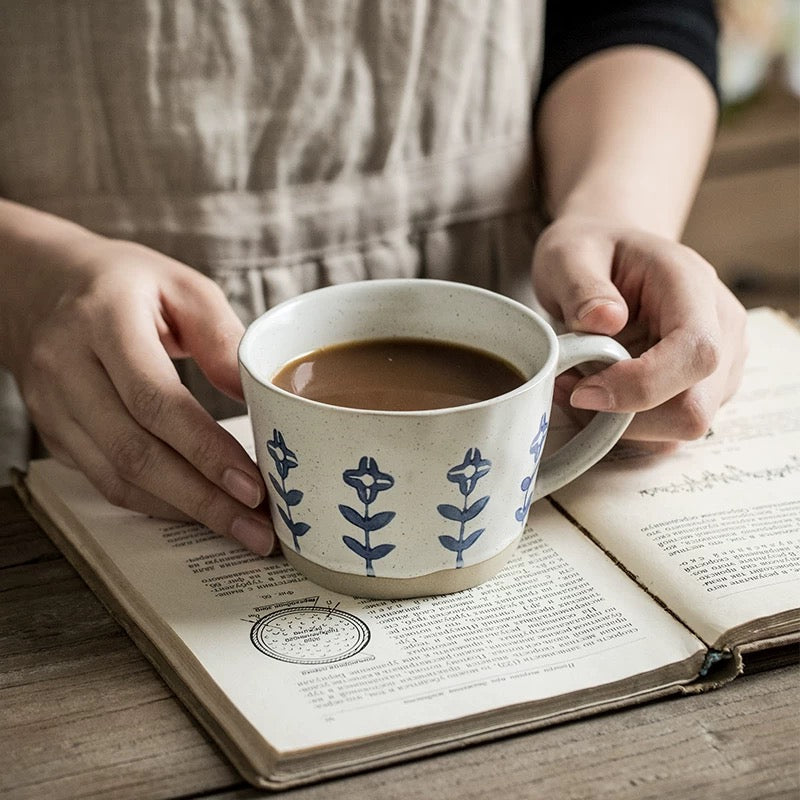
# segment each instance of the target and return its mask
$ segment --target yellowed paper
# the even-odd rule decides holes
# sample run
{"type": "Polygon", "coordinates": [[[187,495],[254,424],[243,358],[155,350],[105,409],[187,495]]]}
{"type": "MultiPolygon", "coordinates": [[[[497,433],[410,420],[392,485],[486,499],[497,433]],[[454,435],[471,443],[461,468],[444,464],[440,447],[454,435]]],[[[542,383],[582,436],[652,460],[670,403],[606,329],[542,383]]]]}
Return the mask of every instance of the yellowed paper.
{"type": "MultiPolygon", "coordinates": [[[[760,634],[798,628],[800,613],[786,614],[787,610],[800,608],[800,333],[773,312],[761,310],[749,314],[751,349],[743,383],[734,401],[720,411],[707,438],[684,445],[677,453],[659,457],[641,456],[634,448],[622,446],[572,485],[556,493],[555,499],[632,573],[708,643],[723,646],[738,643],[725,633],[761,618],[760,634]]],[[[739,642],[758,634],[739,631],[739,642]]]]}

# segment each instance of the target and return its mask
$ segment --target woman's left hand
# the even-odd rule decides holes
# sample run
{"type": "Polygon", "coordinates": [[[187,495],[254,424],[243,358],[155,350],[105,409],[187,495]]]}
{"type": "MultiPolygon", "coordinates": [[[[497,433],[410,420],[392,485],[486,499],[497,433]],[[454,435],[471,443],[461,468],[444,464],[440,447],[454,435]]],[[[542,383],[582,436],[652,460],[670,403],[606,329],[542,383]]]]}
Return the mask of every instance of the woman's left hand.
{"type": "Polygon", "coordinates": [[[592,218],[564,216],[556,220],[540,235],[533,258],[534,283],[539,300],[554,317],[563,321],[568,330],[611,335],[629,349],[634,359],[613,365],[587,377],[566,374],[557,381],[555,402],[580,410],[637,412],[625,436],[629,439],[664,443],[699,438],[707,433],[717,409],[737,391],[747,350],[745,309],[719,279],[713,267],[693,250],[670,239],[592,218]]]}

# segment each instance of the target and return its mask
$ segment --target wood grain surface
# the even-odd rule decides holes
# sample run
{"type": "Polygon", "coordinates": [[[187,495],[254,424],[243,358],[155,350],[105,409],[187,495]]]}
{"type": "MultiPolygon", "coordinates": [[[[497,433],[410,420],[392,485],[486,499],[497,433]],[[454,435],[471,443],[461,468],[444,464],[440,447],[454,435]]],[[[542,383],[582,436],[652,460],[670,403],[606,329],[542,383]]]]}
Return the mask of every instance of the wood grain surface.
{"type": "MultiPolygon", "coordinates": [[[[126,636],[25,512],[11,489],[0,489],[0,796],[4,798],[137,798],[250,798],[260,794],[244,784],[126,636]]],[[[800,797],[800,669],[789,667],[743,677],[716,692],[650,704],[401,765],[274,795],[299,800],[389,800],[581,798],[624,800],[628,798],[693,798],[739,800],[800,797]]]]}

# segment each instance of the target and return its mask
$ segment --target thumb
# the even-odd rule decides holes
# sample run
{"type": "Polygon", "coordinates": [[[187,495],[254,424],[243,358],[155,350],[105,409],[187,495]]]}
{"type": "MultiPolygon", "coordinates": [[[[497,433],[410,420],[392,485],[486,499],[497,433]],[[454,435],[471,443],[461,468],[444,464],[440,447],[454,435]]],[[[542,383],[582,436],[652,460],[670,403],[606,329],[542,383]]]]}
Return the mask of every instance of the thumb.
{"type": "Polygon", "coordinates": [[[221,289],[210,279],[198,273],[194,273],[189,277],[182,280],[174,295],[161,297],[169,323],[170,332],[182,354],[192,357],[209,380],[214,386],[237,400],[243,400],[237,353],[238,346],[245,328],[230,305],[221,289]]]}
{"type": "Polygon", "coordinates": [[[545,234],[540,246],[535,249],[533,266],[534,282],[537,297],[550,314],[563,321],[568,330],[613,335],[621,331],[628,319],[628,307],[610,277],[614,256],[614,241],[568,242],[554,242],[545,234]]]}

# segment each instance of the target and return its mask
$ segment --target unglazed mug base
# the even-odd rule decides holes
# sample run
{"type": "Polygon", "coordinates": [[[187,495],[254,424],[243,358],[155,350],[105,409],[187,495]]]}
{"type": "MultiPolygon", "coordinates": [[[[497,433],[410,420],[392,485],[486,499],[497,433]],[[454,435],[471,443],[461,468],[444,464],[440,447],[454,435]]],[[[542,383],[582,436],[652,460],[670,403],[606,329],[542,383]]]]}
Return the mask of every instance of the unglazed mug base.
{"type": "Polygon", "coordinates": [[[333,570],[313,562],[281,543],[283,553],[289,563],[313,582],[323,587],[345,595],[373,599],[404,599],[454,593],[480,585],[493,577],[504,567],[514,553],[521,538],[521,534],[502,550],[484,561],[457,569],[447,569],[419,576],[407,578],[372,577],[333,570]]]}

